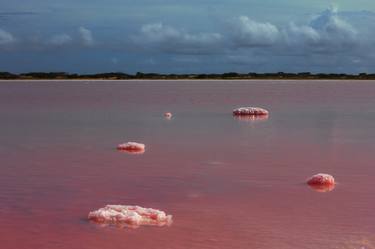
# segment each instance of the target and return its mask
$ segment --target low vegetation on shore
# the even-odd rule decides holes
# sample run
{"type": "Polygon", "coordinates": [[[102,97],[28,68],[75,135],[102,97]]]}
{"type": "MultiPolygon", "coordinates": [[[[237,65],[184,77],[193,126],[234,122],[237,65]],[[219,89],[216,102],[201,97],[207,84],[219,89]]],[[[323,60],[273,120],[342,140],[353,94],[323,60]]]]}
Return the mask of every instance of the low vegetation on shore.
{"type": "Polygon", "coordinates": [[[16,79],[21,80],[44,79],[81,79],[85,80],[96,79],[121,80],[134,79],[153,79],[168,80],[187,79],[191,80],[200,79],[302,79],[306,80],[311,79],[361,79],[365,80],[368,79],[375,80],[375,73],[371,74],[364,73],[354,74],[319,73],[315,74],[309,72],[295,73],[286,73],[282,72],[274,73],[238,73],[232,72],[220,74],[169,74],[147,73],[139,72],[135,74],[128,74],[120,72],[116,72],[93,74],[74,74],[63,72],[34,72],[17,74],[6,72],[0,72],[0,79],[7,80],[14,80],[16,79]]]}

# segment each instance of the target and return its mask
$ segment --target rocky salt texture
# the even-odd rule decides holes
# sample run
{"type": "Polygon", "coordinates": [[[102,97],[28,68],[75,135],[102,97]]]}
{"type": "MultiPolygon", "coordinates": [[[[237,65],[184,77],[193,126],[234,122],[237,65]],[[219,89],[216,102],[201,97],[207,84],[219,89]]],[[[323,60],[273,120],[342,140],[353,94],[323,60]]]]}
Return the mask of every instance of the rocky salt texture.
{"type": "Polygon", "coordinates": [[[312,186],[330,186],[335,185],[335,181],[334,177],[328,174],[327,174],[320,173],[313,176],[307,180],[307,184],[311,185],[312,186]]]}
{"type": "Polygon", "coordinates": [[[139,207],[140,206],[118,205],[108,205],[103,208],[90,212],[88,216],[88,219],[96,223],[103,224],[113,224],[121,226],[131,227],[135,228],[142,225],[155,226],[161,226],[170,225],[172,222],[172,216],[168,215],[164,212],[156,209],[139,207]]]}
{"type": "Polygon", "coordinates": [[[259,116],[263,115],[267,115],[270,113],[265,109],[257,107],[241,107],[233,110],[233,115],[237,116],[248,115],[259,116]]]}
{"type": "Polygon", "coordinates": [[[117,147],[118,150],[123,150],[131,152],[143,152],[145,149],[145,145],[140,143],[132,142],[126,142],[128,143],[119,144],[117,147]]]}

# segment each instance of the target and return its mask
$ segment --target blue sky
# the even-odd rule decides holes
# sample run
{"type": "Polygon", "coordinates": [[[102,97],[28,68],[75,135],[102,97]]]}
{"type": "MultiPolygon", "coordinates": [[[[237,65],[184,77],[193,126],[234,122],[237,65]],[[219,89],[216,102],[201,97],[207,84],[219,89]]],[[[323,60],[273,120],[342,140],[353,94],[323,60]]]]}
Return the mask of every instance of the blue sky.
{"type": "Polygon", "coordinates": [[[132,73],[139,71],[146,72],[175,73],[217,73],[233,71],[242,72],[301,72],[305,71],[318,72],[343,72],[348,73],[375,72],[375,0],[344,0],[332,2],[321,0],[302,1],[298,0],[192,0],[188,1],[174,0],[74,0],[57,1],[47,0],[18,0],[8,1],[0,0],[0,71],[22,72],[35,71],[62,71],[82,73],[91,73],[117,71],[132,73]]]}

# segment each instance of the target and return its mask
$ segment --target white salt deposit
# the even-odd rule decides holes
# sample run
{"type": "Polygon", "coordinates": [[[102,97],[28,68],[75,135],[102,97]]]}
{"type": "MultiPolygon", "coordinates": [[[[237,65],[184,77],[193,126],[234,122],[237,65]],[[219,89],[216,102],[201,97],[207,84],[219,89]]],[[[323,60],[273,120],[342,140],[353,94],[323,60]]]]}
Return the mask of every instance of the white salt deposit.
{"type": "Polygon", "coordinates": [[[119,144],[117,147],[118,150],[123,150],[133,152],[140,152],[145,150],[145,145],[140,143],[134,142],[126,142],[128,143],[119,144]]]}
{"type": "Polygon", "coordinates": [[[262,108],[256,107],[241,107],[233,110],[233,115],[268,115],[269,113],[268,111],[262,108]]]}
{"type": "Polygon", "coordinates": [[[164,212],[156,209],[139,207],[140,206],[118,205],[108,205],[103,208],[90,212],[88,216],[88,219],[97,223],[104,224],[111,224],[122,225],[132,227],[138,227],[142,225],[164,226],[172,224],[172,216],[168,215],[164,212]]]}
{"type": "Polygon", "coordinates": [[[172,117],[172,113],[168,112],[166,112],[165,114],[164,112],[164,117],[168,119],[171,119],[172,117]]]}
{"type": "Polygon", "coordinates": [[[334,177],[328,174],[327,174],[320,173],[313,176],[307,180],[307,184],[312,185],[333,185],[335,184],[335,180],[334,177]]]}

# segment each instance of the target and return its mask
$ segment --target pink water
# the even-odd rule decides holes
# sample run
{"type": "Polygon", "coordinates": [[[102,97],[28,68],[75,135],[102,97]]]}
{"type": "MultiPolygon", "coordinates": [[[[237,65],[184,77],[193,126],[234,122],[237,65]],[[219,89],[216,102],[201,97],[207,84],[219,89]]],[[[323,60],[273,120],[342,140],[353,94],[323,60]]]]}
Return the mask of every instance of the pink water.
{"type": "Polygon", "coordinates": [[[374,249],[375,243],[375,81],[256,81],[146,82],[0,82],[0,249],[104,249],[130,248],[165,249],[200,248],[303,249],[374,249]],[[162,210],[173,215],[173,224],[169,227],[141,227],[137,229],[124,229],[98,226],[87,221],[87,214],[107,204],[138,205],[162,210]],[[323,193],[315,191],[305,184],[305,179],[317,173],[331,173],[339,184],[332,191],[323,193]],[[241,106],[259,106],[270,110],[270,118],[261,120],[239,119],[232,117],[232,109],[241,106]],[[132,140],[146,144],[145,154],[133,155],[116,151],[116,145],[132,140]],[[163,117],[165,112],[173,112],[173,117],[170,121],[163,117]]]}

